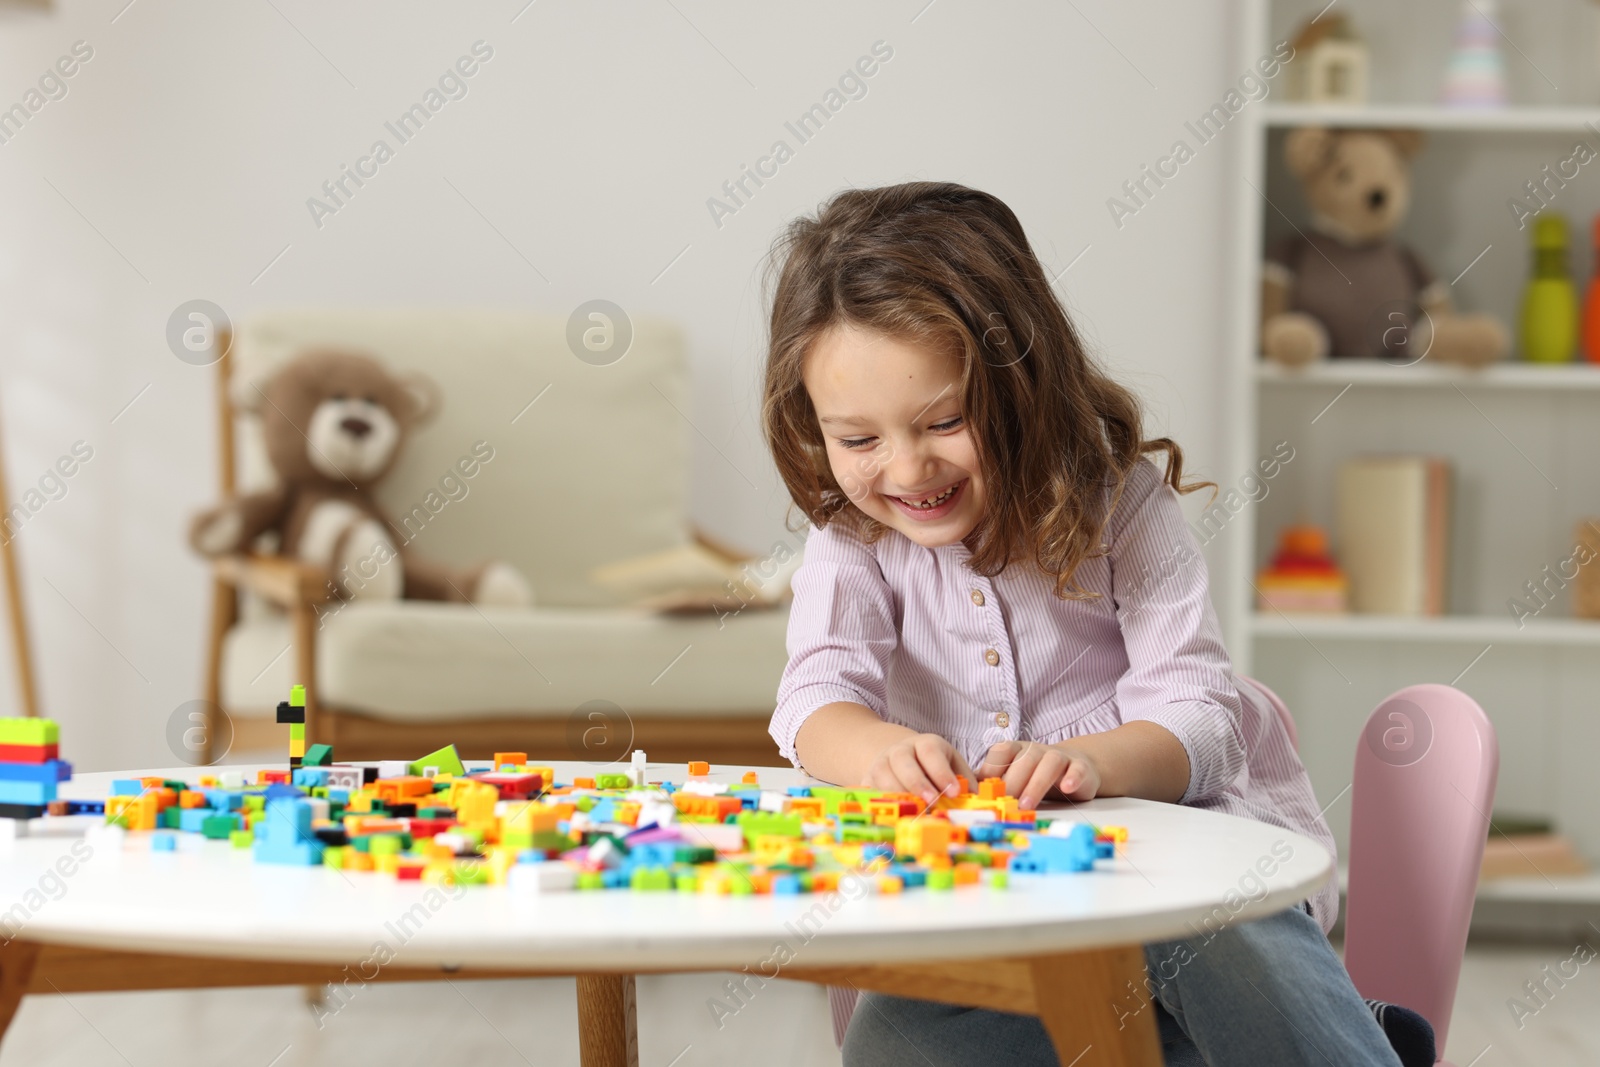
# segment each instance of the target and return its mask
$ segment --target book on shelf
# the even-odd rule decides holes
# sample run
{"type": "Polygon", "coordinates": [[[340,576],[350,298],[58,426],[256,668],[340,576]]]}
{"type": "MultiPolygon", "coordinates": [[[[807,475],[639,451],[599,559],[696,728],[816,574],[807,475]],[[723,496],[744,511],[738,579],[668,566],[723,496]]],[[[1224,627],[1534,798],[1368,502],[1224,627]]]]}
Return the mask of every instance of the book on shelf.
{"type": "Polygon", "coordinates": [[[1554,821],[1545,816],[1516,814],[1496,811],[1492,814],[1480,872],[1480,881],[1517,877],[1547,877],[1587,874],[1589,866],[1566,837],[1556,832],[1554,821]]]}
{"type": "Polygon", "coordinates": [[[1492,835],[1485,844],[1479,881],[1516,877],[1553,877],[1563,875],[1579,875],[1588,873],[1589,867],[1566,836],[1554,833],[1535,833],[1531,834],[1492,835]]]}
{"type": "Polygon", "coordinates": [[[1339,557],[1350,583],[1350,606],[1354,612],[1392,615],[1437,616],[1446,611],[1451,471],[1447,460],[1429,456],[1401,455],[1360,457],[1342,464],[1337,478],[1337,521],[1339,557]]]}

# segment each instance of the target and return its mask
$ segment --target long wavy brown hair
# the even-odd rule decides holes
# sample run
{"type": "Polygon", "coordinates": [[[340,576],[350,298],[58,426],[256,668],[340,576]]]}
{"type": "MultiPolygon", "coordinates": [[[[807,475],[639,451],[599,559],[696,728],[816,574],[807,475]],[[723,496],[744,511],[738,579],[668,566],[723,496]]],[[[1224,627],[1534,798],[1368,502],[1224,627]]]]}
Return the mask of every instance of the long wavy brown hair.
{"type": "Polygon", "coordinates": [[[772,303],[762,422],[774,460],[795,505],[818,527],[840,520],[869,543],[887,529],[855,507],[832,473],[820,427],[802,378],[804,359],[817,339],[835,326],[852,325],[956,355],[961,363],[961,404],[987,490],[986,512],[966,540],[975,572],[991,577],[1013,562],[1030,560],[1053,579],[1057,597],[1088,598],[1072,579],[1081,561],[1103,553],[1102,539],[1130,471],[1146,452],[1166,453],[1165,483],[1189,493],[1212,483],[1183,483],[1181,448],[1169,438],[1143,439],[1141,406],[1133,393],[1110,379],[1088,356],[1012,210],[991,194],[949,183],[916,182],[838,193],[813,216],[794,220],[774,244],[768,280],[772,303]]]}

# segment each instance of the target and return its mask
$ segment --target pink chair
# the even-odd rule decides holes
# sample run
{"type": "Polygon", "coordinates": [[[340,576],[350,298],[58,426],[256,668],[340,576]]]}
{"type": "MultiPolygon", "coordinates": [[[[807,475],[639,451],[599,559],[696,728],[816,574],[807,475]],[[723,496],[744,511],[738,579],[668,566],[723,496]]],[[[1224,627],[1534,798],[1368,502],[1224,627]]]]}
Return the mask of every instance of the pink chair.
{"type": "MultiPolygon", "coordinates": [[[[1357,745],[1352,792],[1352,819],[1345,926],[1345,963],[1361,996],[1407,1007],[1425,1017],[1434,1028],[1436,1049],[1444,1050],[1470,921],[1495,789],[1499,761],[1497,735],[1479,704],[1449,685],[1426,684],[1404,688],[1383,701],[1368,719],[1357,745]]],[[[857,998],[855,989],[829,988],[834,1034],[840,1046],[857,998]]],[[[1298,732],[1286,704],[1263,683],[1239,675],[1268,698],[1293,747],[1298,748],[1298,732]]]]}
{"type": "MultiPolygon", "coordinates": [[[[1441,1055],[1446,1043],[1495,791],[1499,761],[1497,735],[1480,706],[1463,692],[1445,685],[1427,684],[1404,688],[1383,701],[1369,717],[1357,746],[1354,770],[1345,929],[1345,964],[1361,996],[1409,1007],[1429,1020],[1441,1055]]],[[[1269,697],[1292,740],[1297,734],[1286,705],[1260,682],[1251,682],[1269,697]]]]}

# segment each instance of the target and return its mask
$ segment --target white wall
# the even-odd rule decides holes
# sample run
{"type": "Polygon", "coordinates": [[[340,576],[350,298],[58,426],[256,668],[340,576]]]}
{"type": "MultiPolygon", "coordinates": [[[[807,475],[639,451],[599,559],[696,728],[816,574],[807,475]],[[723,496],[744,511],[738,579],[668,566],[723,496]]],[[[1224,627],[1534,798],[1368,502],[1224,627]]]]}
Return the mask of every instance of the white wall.
{"type": "MultiPolygon", "coordinates": [[[[1254,58],[1238,55],[1232,2],[935,3],[762,5],[696,0],[620,5],[502,2],[230,3],[60,0],[53,15],[0,21],[0,105],[8,105],[78,39],[95,54],[0,152],[0,417],[14,499],[79,439],[95,456],[18,535],[46,712],[63,721],[68,753],[85,769],[171,762],[162,731],[175,706],[199,696],[208,581],[182,540],[187,517],[216,495],[210,371],[178,361],[163,340],[167,318],[180,303],[203,296],[237,316],[281,304],[464,303],[566,311],[598,296],[633,310],[676,314],[687,324],[695,365],[694,512],[708,529],[756,550],[772,541],[785,506],[758,437],[756,384],[765,332],[757,266],[782,223],[838,189],[918,178],[953,179],[997,193],[1016,210],[1052,273],[1084,253],[1059,284],[1087,337],[1151,403],[1151,433],[1172,433],[1189,449],[1196,472],[1230,479],[1219,410],[1233,149],[1226,137],[1206,147],[1136,216],[1115,227],[1105,201],[1183,134],[1182,123],[1213,104],[1254,58]],[[458,57],[480,38],[495,50],[469,84],[336,215],[314,225],[305,200],[373,142],[458,57]],[[798,146],[782,125],[815,102],[880,39],[895,53],[811,143],[798,146]],[[782,137],[796,154],[736,215],[715,226],[705,200],[782,137]]],[[[0,711],[14,708],[8,662],[0,711]]]]}

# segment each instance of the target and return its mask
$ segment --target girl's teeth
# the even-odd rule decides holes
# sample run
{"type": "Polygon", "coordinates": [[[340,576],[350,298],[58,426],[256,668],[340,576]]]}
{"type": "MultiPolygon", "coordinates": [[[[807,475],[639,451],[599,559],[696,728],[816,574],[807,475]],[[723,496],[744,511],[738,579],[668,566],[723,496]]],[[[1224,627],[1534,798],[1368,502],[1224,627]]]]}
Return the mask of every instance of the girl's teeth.
{"type": "Polygon", "coordinates": [[[900,498],[905,504],[922,509],[930,509],[936,506],[950,496],[958,486],[953,486],[934,497],[926,498],[922,500],[908,500],[904,498],[900,498]]]}

